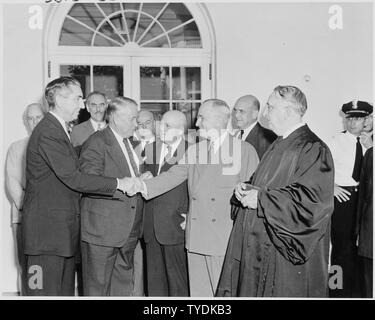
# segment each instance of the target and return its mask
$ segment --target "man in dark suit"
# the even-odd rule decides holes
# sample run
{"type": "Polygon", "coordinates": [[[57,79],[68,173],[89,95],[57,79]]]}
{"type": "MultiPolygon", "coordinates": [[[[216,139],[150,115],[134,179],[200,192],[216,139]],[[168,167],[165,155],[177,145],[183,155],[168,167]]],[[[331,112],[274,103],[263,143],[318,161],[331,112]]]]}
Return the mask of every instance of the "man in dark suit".
{"type": "MultiPolygon", "coordinates": [[[[145,205],[144,236],[146,248],[147,287],[149,296],[189,296],[188,283],[187,257],[185,247],[184,225],[189,204],[187,182],[186,180],[173,189],[151,200],[147,201],[145,205]]],[[[181,111],[173,110],[165,113],[160,124],[160,140],[146,147],[146,162],[145,167],[155,176],[167,170],[180,160],[189,144],[184,139],[187,123],[185,115],[181,111]]]]}
{"type": "Polygon", "coordinates": [[[277,137],[272,131],[261,126],[258,121],[258,115],[260,107],[260,103],[256,97],[251,95],[246,95],[241,97],[237,100],[233,109],[233,115],[235,124],[239,129],[238,134],[237,132],[236,137],[253,145],[258,154],[260,160],[263,155],[270,145],[277,137]]]}
{"type": "Polygon", "coordinates": [[[372,143],[371,144],[365,154],[363,160],[359,185],[358,206],[356,225],[357,251],[359,258],[358,272],[360,288],[360,297],[370,298],[373,297],[373,225],[373,158],[372,135],[373,126],[372,123],[373,119],[371,113],[365,120],[363,137],[368,137],[368,143],[372,143]]]}
{"type": "Polygon", "coordinates": [[[25,255],[26,295],[74,295],[74,272],[75,256],[78,250],[80,210],[79,206],[80,192],[86,192],[96,194],[102,194],[111,197],[117,189],[126,190],[127,178],[121,180],[111,177],[103,177],[83,173],[79,167],[79,160],[71,143],[66,124],[77,118],[79,110],[83,108],[82,93],[79,82],[69,77],[62,77],[50,82],[45,89],[45,97],[48,103],[50,110],[35,128],[30,138],[26,153],[26,185],[23,210],[22,239],[25,255]]]}
{"type": "Polygon", "coordinates": [[[104,120],[106,110],[108,106],[107,100],[104,94],[97,91],[93,91],[87,96],[86,103],[86,108],[90,114],[90,118],[86,121],[79,124],[73,127],[71,134],[71,141],[74,147],[80,146],[95,132],[103,129],[107,126],[105,119],[104,120]]]}
{"type": "MultiPolygon", "coordinates": [[[[84,291],[84,295],[107,296],[130,296],[133,291],[134,250],[142,232],[143,214],[143,201],[140,196],[130,197],[123,195],[117,199],[86,195],[82,202],[82,256],[84,291]]],[[[97,175],[115,176],[140,176],[140,161],[129,140],[132,136],[136,127],[137,105],[134,100],[123,97],[117,97],[109,104],[107,112],[109,123],[107,128],[94,134],[83,144],[80,156],[81,167],[84,172],[97,175]]]]}

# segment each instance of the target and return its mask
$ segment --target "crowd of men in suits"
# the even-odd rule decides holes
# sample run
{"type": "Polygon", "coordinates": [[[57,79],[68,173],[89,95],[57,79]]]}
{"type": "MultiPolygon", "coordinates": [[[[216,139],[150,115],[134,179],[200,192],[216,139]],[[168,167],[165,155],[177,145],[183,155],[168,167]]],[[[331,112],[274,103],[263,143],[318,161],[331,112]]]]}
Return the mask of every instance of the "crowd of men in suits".
{"type": "Polygon", "coordinates": [[[197,115],[198,136],[187,135],[187,119],[181,111],[171,110],[163,114],[157,132],[153,112],[139,109],[134,99],[119,96],[109,102],[103,93],[94,91],[87,96],[85,107],[80,83],[72,77],[61,77],[50,82],[44,90],[49,109],[46,114],[40,104],[29,105],[26,109],[24,119],[31,136],[10,146],[6,163],[6,184],[12,204],[12,224],[20,268],[20,291],[22,295],[151,296],[177,296],[210,297],[216,296],[285,297],[333,297],[372,296],[372,106],[364,101],[352,101],[342,107],[347,130],[327,145],[312,132],[303,120],[308,105],[304,93],[295,86],[277,86],[271,93],[264,111],[270,129],[265,128],[257,121],[260,117],[260,103],[256,97],[248,95],[239,98],[232,109],[222,100],[210,99],[203,102],[197,115]],[[329,285],[329,264],[342,266],[344,282],[334,288],[329,285]],[[71,127],[80,110],[86,107],[91,119],[71,127]],[[230,132],[227,127],[232,118],[237,130],[230,132]]]}

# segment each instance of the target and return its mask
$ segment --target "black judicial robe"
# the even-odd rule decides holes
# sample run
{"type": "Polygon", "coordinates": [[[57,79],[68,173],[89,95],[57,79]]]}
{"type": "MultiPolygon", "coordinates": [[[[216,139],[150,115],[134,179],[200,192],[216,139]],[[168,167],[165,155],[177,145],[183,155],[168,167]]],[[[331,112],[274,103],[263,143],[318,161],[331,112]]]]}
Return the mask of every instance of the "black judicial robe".
{"type": "Polygon", "coordinates": [[[278,138],[266,152],[250,180],[252,184],[261,188],[258,194],[258,209],[250,209],[238,207],[237,217],[231,234],[217,291],[217,296],[279,297],[323,297],[327,296],[330,217],[333,211],[334,201],[334,169],[332,157],[329,148],[305,125],[292,132],[286,139],[278,138]]]}

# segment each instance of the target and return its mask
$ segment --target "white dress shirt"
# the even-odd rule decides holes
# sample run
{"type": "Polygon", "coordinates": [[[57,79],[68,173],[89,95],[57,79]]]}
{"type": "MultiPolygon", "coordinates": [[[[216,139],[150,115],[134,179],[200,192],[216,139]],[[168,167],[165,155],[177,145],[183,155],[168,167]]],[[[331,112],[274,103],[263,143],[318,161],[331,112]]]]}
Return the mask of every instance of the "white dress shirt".
{"type": "MultiPolygon", "coordinates": [[[[123,153],[126,159],[130,172],[132,177],[136,177],[136,175],[131,164],[130,159],[128,153],[124,144],[123,138],[116,132],[110,127],[110,128],[114,134],[115,137],[118,142],[123,153]]],[[[133,158],[137,166],[138,171],[140,162],[133,148],[131,143],[129,143],[129,146],[133,154],[133,158]]]]}
{"type": "Polygon", "coordinates": [[[5,174],[5,182],[7,190],[11,198],[12,203],[11,212],[11,223],[17,223],[21,222],[21,215],[20,210],[22,209],[25,185],[26,185],[25,173],[26,165],[26,152],[29,136],[23,139],[12,143],[8,150],[5,167],[6,167],[5,174]]]}
{"type": "MultiPolygon", "coordinates": [[[[165,157],[167,156],[168,152],[168,148],[167,144],[163,143],[162,142],[162,146],[160,154],[159,166],[158,171],[158,176],[160,173],[161,167],[163,166],[165,157]]],[[[177,149],[179,145],[182,140],[182,138],[180,137],[174,142],[170,145],[171,147],[171,155],[173,155],[177,149]]]]}
{"type": "Polygon", "coordinates": [[[93,128],[95,132],[99,130],[103,130],[107,125],[108,124],[104,121],[100,122],[95,121],[91,118],[90,117],[90,121],[93,128]],[[100,129],[99,127],[100,124],[100,129]]]}
{"type": "MultiPolygon", "coordinates": [[[[334,163],[335,171],[335,183],[340,186],[356,186],[359,184],[352,177],[353,170],[355,161],[356,147],[357,137],[347,131],[346,132],[342,132],[334,136],[328,143],[328,145],[331,151],[334,163]]],[[[361,144],[363,155],[367,149],[361,144]]]]}
{"type": "Polygon", "coordinates": [[[49,113],[53,115],[60,123],[63,128],[69,139],[70,141],[70,135],[67,130],[66,125],[66,123],[64,119],[63,119],[55,113],[53,111],[49,111],[49,113]]]}
{"type": "MultiPolygon", "coordinates": [[[[257,121],[256,121],[250,125],[250,126],[245,129],[244,128],[244,132],[241,139],[243,141],[245,141],[247,137],[251,131],[255,126],[257,123],[257,121]]],[[[236,134],[236,138],[240,139],[240,136],[241,130],[236,134]]]]}

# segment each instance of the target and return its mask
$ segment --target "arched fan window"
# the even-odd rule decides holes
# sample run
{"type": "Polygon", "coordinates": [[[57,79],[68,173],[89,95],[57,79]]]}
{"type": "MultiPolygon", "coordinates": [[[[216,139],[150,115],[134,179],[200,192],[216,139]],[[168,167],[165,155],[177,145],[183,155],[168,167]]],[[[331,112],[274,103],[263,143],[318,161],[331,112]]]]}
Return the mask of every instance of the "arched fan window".
{"type": "Polygon", "coordinates": [[[184,4],[180,3],[84,3],[73,5],[64,21],[60,35],[59,46],[87,46],[110,47],[118,47],[125,46],[130,44],[145,48],[202,48],[201,36],[194,18],[184,4]]]}

